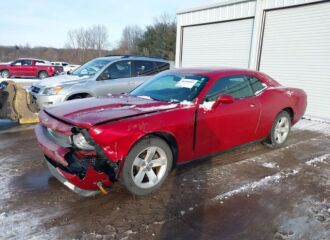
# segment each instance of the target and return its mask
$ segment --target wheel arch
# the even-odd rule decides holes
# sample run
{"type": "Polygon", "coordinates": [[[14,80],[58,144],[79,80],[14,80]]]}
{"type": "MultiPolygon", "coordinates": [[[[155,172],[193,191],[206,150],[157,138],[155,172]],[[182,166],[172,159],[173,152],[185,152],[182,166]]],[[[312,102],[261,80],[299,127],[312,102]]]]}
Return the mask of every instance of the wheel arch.
{"type": "Polygon", "coordinates": [[[49,75],[47,71],[47,70],[42,69],[38,71],[37,76],[38,74],[38,77],[41,72],[45,72],[47,75],[48,77],[49,75]]]}
{"type": "Polygon", "coordinates": [[[88,92],[75,92],[77,93],[73,93],[67,96],[65,100],[65,101],[73,99],[74,95],[75,96],[81,95],[94,97],[94,95],[92,93],[88,92]]]}
{"type": "Polygon", "coordinates": [[[279,113],[283,111],[287,112],[290,116],[291,120],[291,122],[293,122],[295,113],[294,112],[293,108],[289,107],[285,107],[287,108],[282,109],[279,113]]]}
{"type": "Polygon", "coordinates": [[[154,131],[156,132],[151,132],[144,135],[139,138],[132,144],[127,153],[128,154],[135,145],[140,141],[147,138],[153,137],[157,137],[165,141],[169,146],[172,152],[173,156],[173,164],[175,164],[178,157],[178,146],[177,141],[173,134],[168,132],[160,131],[154,131]]]}

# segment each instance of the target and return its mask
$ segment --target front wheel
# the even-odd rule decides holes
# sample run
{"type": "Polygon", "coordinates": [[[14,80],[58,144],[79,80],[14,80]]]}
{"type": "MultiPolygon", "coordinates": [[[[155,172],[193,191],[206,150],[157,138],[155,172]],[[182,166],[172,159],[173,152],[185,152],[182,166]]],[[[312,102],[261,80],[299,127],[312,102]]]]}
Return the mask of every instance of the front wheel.
{"type": "Polygon", "coordinates": [[[124,184],[128,191],[136,195],[145,195],[153,192],[160,188],[163,183],[167,177],[172,167],[173,155],[171,150],[167,143],[163,140],[159,138],[155,137],[151,137],[142,140],[137,143],[132,149],[129,153],[125,160],[124,166],[122,170],[121,176],[124,184]]]}
{"type": "Polygon", "coordinates": [[[288,112],[284,111],[283,111],[278,114],[273,123],[272,129],[269,137],[267,141],[267,142],[271,147],[276,148],[281,147],[286,141],[290,132],[291,128],[291,118],[288,112]]]}

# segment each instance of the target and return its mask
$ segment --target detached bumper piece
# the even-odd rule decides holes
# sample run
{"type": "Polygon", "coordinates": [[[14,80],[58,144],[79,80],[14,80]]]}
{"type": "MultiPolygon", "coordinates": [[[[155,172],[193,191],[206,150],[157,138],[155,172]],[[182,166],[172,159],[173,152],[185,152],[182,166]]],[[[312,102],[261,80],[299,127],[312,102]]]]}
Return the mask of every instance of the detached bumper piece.
{"type": "Polygon", "coordinates": [[[68,187],[69,189],[82,196],[87,197],[95,196],[95,195],[99,194],[99,191],[95,191],[87,190],[82,189],[74,185],[70,182],[61,174],[59,170],[52,165],[47,159],[46,162],[46,163],[50,171],[54,177],[58,179],[61,183],[68,187]]]}
{"type": "Polygon", "coordinates": [[[70,148],[67,146],[62,146],[55,142],[49,134],[47,129],[39,124],[35,129],[36,134],[40,147],[44,154],[47,165],[53,175],[61,182],[73,191],[83,196],[92,196],[100,192],[106,193],[105,189],[111,187],[116,178],[115,177],[117,168],[115,163],[113,163],[104,157],[103,152],[101,154],[97,153],[102,149],[96,149],[96,154],[92,155],[85,154],[71,146],[70,148]]]}

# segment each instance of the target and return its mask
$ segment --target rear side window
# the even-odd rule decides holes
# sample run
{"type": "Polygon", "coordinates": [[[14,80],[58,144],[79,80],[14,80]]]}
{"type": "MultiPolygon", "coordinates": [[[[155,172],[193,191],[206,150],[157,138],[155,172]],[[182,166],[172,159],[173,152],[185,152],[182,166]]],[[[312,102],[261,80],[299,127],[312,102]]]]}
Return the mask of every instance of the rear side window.
{"type": "Polygon", "coordinates": [[[249,83],[246,77],[244,76],[228,76],[230,77],[225,77],[218,80],[212,87],[209,91],[206,97],[206,101],[216,101],[216,100],[220,95],[224,95],[224,94],[233,96],[236,99],[249,97],[254,95],[249,83]]]}
{"type": "Polygon", "coordinates": [[[154,62],[150,61],[134,61],[135,67],[135,71],[137,76],[146,76],[153,75],[157,73],[157,68],[154,62]]]}
{"type": "Polygon", "coordinates": [[[155,62],[157,66],[158,70],[158,72],[164,71],[170,69],[170,64],[165,62],[155,62]]]}
{"type": "MultiPolygon", "coordinates": [[[[38,61],[37,59],[36,64],[37,65],[46,65],[44,61],[38,61]]],[[[54,64],[57,65],[59,64],[54,64]]]]}
{"type": "Polygon", "coordinates": [[[266,88],[266,84],[262,83],[258,78],[250,76],[246,77],[248,78],[254,94],[256,94],[262,90],[266,88]]]}

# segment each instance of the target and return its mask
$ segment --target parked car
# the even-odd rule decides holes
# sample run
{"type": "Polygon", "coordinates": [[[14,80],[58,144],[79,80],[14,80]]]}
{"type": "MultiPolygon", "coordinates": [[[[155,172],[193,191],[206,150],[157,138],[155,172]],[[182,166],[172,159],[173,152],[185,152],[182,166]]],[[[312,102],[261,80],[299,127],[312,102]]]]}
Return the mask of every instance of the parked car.
{"type": "Polygon", "coordinates": [[[63,68],[61,67],[56,67],[52,66],[50,62],[45,60],[29,58],[21,58],[19,59],[14,61],[7,64],[1,64],[0,66],[0,70],[1,76],[4,78],[15,77],[37,77],[41,79],[48,77],[53,76],[56,74],[63,72],[63,68]]]}
{"type": "Polygon", "coordinates": [[[133,89],[149,78],[152,75],[164,70],[169,69],[169,63],[162,59],[145,57],[131,56],[111,56],[109,57],[102,57],[94,59],[86,63],[68,75],[61,75],[45,80],[33,85],[30,90],[31,93],[36,100],[40,108],[70,100],[90,97],[106,95],[110,93],[114,94],[127,92],[133,89]]]}
{"type": "Polygon", "coordinates": [[[291,128],[304,114],[307,103],[305,92],[301,89],[285,87],[263,73],[247,70],[223,68],[218,70],[190,69],[172,70],[161,73],[133,90],[129,94],[75,101],[44,109],[40,114],[40,123],[35,129],[37,138],[51,172],[68,187],[83,195],[93,194],[99,189],[103,190],[120,178],[127,189],[132,193],[138,195],[148,194],[155,191],[162,185],[173,166],[204,158],[242,144],[263,140],[276,149],[286,142],[291,128]]]}
{"type": "Polygon", "coordinates": [[[66,73],[71,72],[78,68],[81,65],[70,64],[66,62],[52,62],[50,63],[54,66],[61,66],[63,67],[63,71],[66,73]]]}

